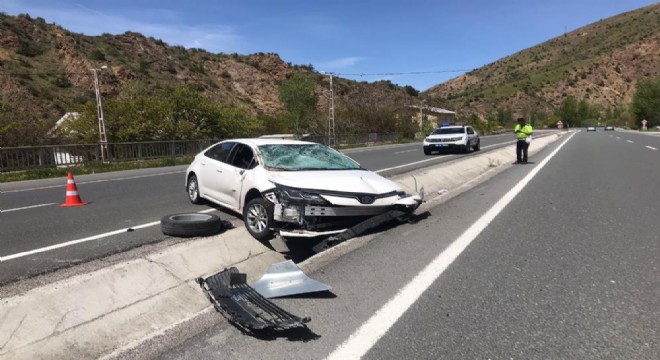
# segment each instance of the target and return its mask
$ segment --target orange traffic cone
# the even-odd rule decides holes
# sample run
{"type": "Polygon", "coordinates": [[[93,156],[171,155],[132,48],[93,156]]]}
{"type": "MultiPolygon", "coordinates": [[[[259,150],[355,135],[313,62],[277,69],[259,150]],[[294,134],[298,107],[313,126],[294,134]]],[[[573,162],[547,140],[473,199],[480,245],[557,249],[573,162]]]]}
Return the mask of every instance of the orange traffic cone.
{"type": "Polygon", "coordinates": [[[65,207],[80,206],[88,204],[82,201],[78,193],[77,187],[74,181],[73,175],[70,171],[68,174],[66,192],[66,202],[60,206],[65,207]]]}

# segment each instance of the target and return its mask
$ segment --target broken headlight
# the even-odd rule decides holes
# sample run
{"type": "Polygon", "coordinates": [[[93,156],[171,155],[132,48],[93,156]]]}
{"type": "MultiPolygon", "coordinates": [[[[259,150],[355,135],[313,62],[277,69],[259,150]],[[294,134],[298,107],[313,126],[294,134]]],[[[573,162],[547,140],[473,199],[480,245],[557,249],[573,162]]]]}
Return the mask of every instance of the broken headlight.
{"type": "Polygon", "coordinates": [[[319,205],[327,205],[328,203],[323,197],[318,194],[308,192],[303,190],[285,186],[276,183],[276,187],[275,191],[279,198],[281,202],[286,203],[299,203],[319,205]]]}

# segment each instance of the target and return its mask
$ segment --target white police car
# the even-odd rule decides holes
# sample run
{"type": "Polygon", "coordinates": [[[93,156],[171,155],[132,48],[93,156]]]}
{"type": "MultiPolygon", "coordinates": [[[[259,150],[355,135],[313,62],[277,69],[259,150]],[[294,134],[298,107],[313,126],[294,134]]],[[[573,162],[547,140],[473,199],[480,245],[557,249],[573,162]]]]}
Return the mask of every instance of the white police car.
{"type": "Polygon", "coordinates": [[[424,139],[423,144],[424,155],[430,155],[433,151],[454,150],[458,150],[466,153],[473,150],[476,151],[480,150],[480,141],[479,134],[470,125],[451,125],[449,126],[443,126],[436,129],[424,139]]]}

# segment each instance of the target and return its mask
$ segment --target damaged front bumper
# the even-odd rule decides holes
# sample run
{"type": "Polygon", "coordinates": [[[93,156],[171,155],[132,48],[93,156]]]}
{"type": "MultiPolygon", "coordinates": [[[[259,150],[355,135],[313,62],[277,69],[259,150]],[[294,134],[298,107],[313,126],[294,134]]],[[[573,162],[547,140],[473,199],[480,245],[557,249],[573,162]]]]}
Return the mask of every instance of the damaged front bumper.
{"type": "Polygon", "coordinates": [[[275,184],[277,188],[263,196],[274,203],[273,219],[276,226],[274,230],[284,237],[305,237],[309,238],[339,234],[365,220],[395,211],[411,215],[423,202],[423,188],[418,195],[411,195],[399,191],[383,194],[377,194],[325,192],[295,189],[275,184]]]}

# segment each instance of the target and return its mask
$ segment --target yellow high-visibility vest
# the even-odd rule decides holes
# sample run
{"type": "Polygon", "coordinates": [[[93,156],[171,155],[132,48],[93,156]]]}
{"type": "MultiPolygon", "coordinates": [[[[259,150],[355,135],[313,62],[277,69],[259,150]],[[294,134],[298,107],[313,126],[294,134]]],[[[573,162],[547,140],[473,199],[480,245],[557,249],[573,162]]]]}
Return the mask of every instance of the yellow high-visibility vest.
{"type": "Polygon", "coordinates": [[[532,134],[533,130],[532,126],[528,124],[521,126],[520,124],[516,124],[514,131],[519,130],[521,130],[521,132],[517,132],[516,135],[517,139],[522,140],[527,138],[528,136],[532,134]]]}

